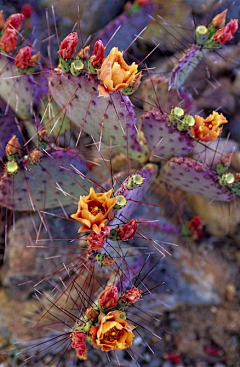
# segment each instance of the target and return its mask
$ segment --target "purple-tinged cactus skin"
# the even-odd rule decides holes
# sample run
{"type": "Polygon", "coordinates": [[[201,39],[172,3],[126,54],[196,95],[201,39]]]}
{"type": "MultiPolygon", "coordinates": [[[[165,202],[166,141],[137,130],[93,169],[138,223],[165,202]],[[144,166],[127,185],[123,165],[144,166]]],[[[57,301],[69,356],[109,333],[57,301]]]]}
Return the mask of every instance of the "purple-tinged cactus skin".
{"type": "Polygon", "coordinates": [[[152,157],[156,160],[163,160],[168,159],[175,156],[184,156],[188,154],[193,150],[194,144],[194,140],[185,132],[181,132],[174,127],[170,125],[170,122],[168,120],[168,116],[157,111],[150,111],[143,114],[142,119],[142,131],[144,132],[152,157]]]}
{"type": "MultiPolygon", "coordinates": [[[[126,49],[140,32],[147,26],[150,20],[149,14],[151,15],[153,11],[153,7],[152,3],[147,5],[139,8],[137,12],[132,11],[122,13],[122,14],[110,22],[109,22],[107,26],[97,33],[95,40],[100,39],[102,40],[104,44],[107,44],[112,35],[117,31],[112,42],[110,42],[106,49],[106,55],[111,49],[113,43],[117,47],[122,50],[126,49]],[[118,27],[122,27],[118,30],[117,32],[118,27]]],[[[132,46],[135,47],[136,45],[132,46]]]]}
{"type": "Polygon", "coordinates": [[[164,167],[162,168],[160,173],[161,181],[166,184],[169,189],[178,189],[203,196],[208,199],[212,201],[224,201],[228,202],[236,199],[236,196],[226,187],[219,185],[218,180],[218,176],[216,172],[211,170],[209,167],[201,163],[197,162],[192,159],[188,158],[173,158],[168,161],[164,167]]]}
{"type": "Polygon", "coordinates": [[[22,119],[27,119],[31,117],[32,113],[32,109],[35,98],[35,84],[32,76],[28,75],[19,75],[16,68],[7,56],[3,55],[0,55],[0,74],[1,78],[0,83],[0,94],[2,99],[9,105],[16,115],[22,119]]]}
{"type": "Polygon", "coordinates": [[[88,169],[81,157],[77,152],[70,150],[57,149],[47,151],[47,154],[43,156],[38,164],[33,165],[20,163],[18,172],[14,175],[3,175],[0,184],[1,191],[0,198],[1,205],[14,210],[21,211],[31,211],[54,208],[61,207],[74,203],[77,199],[79,193],[85,194],[91,185],[86,176],[88,173],[88,169]]]}
{"type": "Polygon", "coordinates": [[[129,98],[118,93],[112,93],[109,98],[98,97],[98,83],[94,76],[87,74],[82,74],[76,78],[69,74],[65,74],[60,71],[53,71],[49,79],[49,89],[52,96],[60,108],[65,111],[68,118],[74,122],[79,128],[79,137],[83,131],[92,136],[96,144],[104,143],[108,146],[116,146],[116,150],[128,154],[130,158],[143,162],[147,161],[148,153],[148,148],[144,141],[140,143],[141,135],[139,138],[136,129],[136,120],[133,106],[129,98]]]}
{"type": "Polygon", "coordinates": [[[140,87],[141,91],[141,97],[144,102],[143,105],[143,109],[146,111],[152,110],[154,105],[155,108],[159,105],[164,112],[169,112],[173,106],[181,106],[185,111],[187,113],[191,112],[193,107],[193,99],[190,93],[187,92],[182,88],[178,90],[173,87],[169,90],[168,80],[164,77],[157,75],[153,75],[145,80],[140,87]]]}
{"type": "Polygon", "coordinates": [[[173,87],[177,88],[177,89],[183,86],[185,82],[192,72],[198,65],[204,56],[204,51],[203,51],[201,46],[197,45],[193,45],[190,49],[187,50],[183,57],[182,57],[174,68],[169,78],[169,90],[173,87]]]}

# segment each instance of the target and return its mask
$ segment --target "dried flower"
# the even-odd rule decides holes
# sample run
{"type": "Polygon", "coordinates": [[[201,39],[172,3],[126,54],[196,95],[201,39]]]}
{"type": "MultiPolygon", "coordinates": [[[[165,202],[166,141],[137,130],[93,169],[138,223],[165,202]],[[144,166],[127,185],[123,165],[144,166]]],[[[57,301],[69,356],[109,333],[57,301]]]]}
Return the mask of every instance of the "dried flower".
{"type": "Polygon", "coordinates": [[[125,294],[121,297],[121,301],[125,304],[127,305],[133,303],[134,303],[140,299],[142,294],[142,290],[139,289],[135,287],[131,289],[126,291],[125,294]]]}
{"type": "Polygon", "coordinates": [[[31,58],[31,48],[28,46],[21,48],[18,53],[15,59],[15,65],[20,69],[25,69],[29,67],[30,66],[31,58]]]}
{"type": "Polygon", "coordinates": [[[21,148],[18,138],[14,135],[8,142],[6,146],[5,151],[7,155],[14,155],[19,153],[19,151],[21,148]]]}
{"type": "Polygon", "coordinates": [[[86,196],[81,196],[78,205],[78,209],[76,213],[70,216],[83,224],[78,231],[80,233],[93,230],[94,232],[99,234],[102,228],[104,227],[107,220],[110,219],[111,211],[115,204],[116,200],[115,198],[111,198],[113,191],[112,189],[107,192],[103,193],[96,193],[93,188],[90,188],[90,193],[86,196]]]}
{"type": "Polygon", "coordinates": [[[229,167],[231,163],[232,159],[233,153],[230,153],[228,154],[221,159],[220,162],[224,167],[229,167]]]}
{"type": "Polygon", "coordinates": [[[193,232],[198,231],[202,229],[202,221],[201,217],[197,216],[194,216],[191,220],[188,225],[190,230],[191,231],[193,232]]]}
{"type": "Polygon", "coordinates": [[[31,18],[33,11],[33,9],[31,5],[27,3],[23,5],[21,9],[22,14],[26,17],[24,18],[31,18]]]}
{"type": "Polygon", "coordinates": [[[99,66],[101,66],[104,60],[104,46],[102,41],[100,40],[99,40],[95,42],[93,54],[90,59],[91,62],[94,67],[99,66]]]}
{"type": "Polygon", "coordinates": [[[98,311],[95,309],[91,307],[89,308],[87,308],[86,312],[85,310],[85,314],[89,320],[94,321],[95,321],[98,316],[98,311]]]}
{"type": "Polygon", "coordinates": [[[132,332],[134,326],[127,321],[121,318],[122,312],[117,310],[110,312],[105,316],[101,319],[99,326],[93,326],[90,328],[89,335],[93,340],[93,345],[105,352],[112,350],[123,350],[130,347],[132,343],[134,336],[132,332]]]}
{"type": "Polygon", "coordinates": [[[86,339],[86,335],[84,332],[80,331],[74,331],[71,335],[72,342],[71,344],[72,348],[73,348],[76,350],[78,358],[84,360],[88,359],[87,358],[87,354],[86,339]]]}
{"type": "Polygon", "coordinates": [[[133,219],[126,224],[118,229],[117,233],[121,240],[126,241],[133,238],[135,235],[137,231],[137,220],[135,219],[133,219]]]}
{"type": "Polygon", "coordinates": [[[49,135],[47,131],[45,130],[47,129],[40,129],[42,130],[38,131],[38,136],[40,140],[44,141],[48,141],[49,139],[49,135]]]}
{"type": "Polygon", "coordinates": [[[1,37],[0,38],[0,47],[7,53],[12,51],[16,49],[17,43],[17,35],[15,30],[13,29],[8,28],[6,29],[5,29],[1,37]]]}
{"type": "Polygon", "coordinates": [[[87,46],[79,51],[78,56],[80,59],[84,60],[88,60],[90,56],[90,45],[87,46]]]}
{"type": "Polygon", "coordinates": [[[99,96],[108,96],[109,92],[115,92],[127,87],[134,85],[134,82],[139,78],[138,67],[134,61],[130,66],[123,60],[123,53],[119,51],[117,47],[113,47],[109,54],[104,60],[101,67],[98,71],[98,77],[103,85],[99,85],[99,96]]]}
{"type": "Polygon", "coordinates": [[[226,15],[228,11],[228,9],[225,9],[225,10],[218,14],[212,19],[211,24],[214,28],[221,28],[225,26],[226,19],[226,15]]]}
{"type": "Polygon", "coordinates": [[[119,298],[118,291],[117,287],[113,285],[108,285],[105,289],[105,290],[101,292],[98,299],[100,306],[104,309],[109,309],[115,307],[117,303],[119,298]]]}
{"type": "Polygon", "coordinates": [[[74,56],[78,42],[78,37],[77,32],[73,32],[73,33],[68,34],[62,42],[61,42],[58,53],[60,54],[58,55],[64,59],[70,59],[74,56]]]}
{"type": "Polygon", "coordinates": [[[223,45],[230,41],[233,37],[236,32],[237,32],[238,28],[238,19],[233,19],[224,27],[218,30],[214,35],[214,41],[219,44],[223,45]]]}
{"type": "Polygon", "coordinates": [[[88,246],[89,250],[90,250],[94,251],[99,250],[103,247],[105,241],[106,235],[107,237],[110,233],[110,228],[109,226],[103,226],[100,233],[98,233],[92,232],[87,238],[88,246]]]}
{"type": "Polygon", "coordinates": [[[217,138],[220,134],[222,130],[221,125],[227,123],[227,119],[222,115],[224,114],[220,114],[217,112],[213,111],[212,115],[211,113],[205,120],[202,116],[195,115],[195,120],[196,124],[191,130],[191,132],[194,138],[207,142],[216,140],[217,138]]]}
{"type": "Polygon", "coordinates": [[[40,160],[43,155],[44,154],[40,151],[36,149],[34,149],[29,155],[29,159],[31,163],[31,164],[35,164],[39,163],[40,160]]]}
{"type": "Polygon", "coordinates": [[[111,265],[115,264],[115,261],[112,257],[108,256],[104,256],[102,260],[102,266],[107,268],[108,267],[113,266],[111,265]]]}
{"type": "Polygon", "coordinates": [[[4,31],[8,28],[12,29],[10,30],[15,30],[19,31],[21,27],[24,20],[24,15],[21,13],[17,13],[10,15],[7,19],[4,25],[4,31]]]}

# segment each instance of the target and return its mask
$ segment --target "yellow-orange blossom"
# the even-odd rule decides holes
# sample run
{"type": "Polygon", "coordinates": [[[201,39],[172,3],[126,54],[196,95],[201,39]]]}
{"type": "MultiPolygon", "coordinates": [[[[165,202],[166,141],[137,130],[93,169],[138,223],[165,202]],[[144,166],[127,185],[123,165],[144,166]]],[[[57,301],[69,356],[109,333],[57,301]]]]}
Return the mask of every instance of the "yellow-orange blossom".
{"type": "Polygon", "coordinates": [[[113,47],[108,56],[104,60],[101,67],[98,71],[98,77],[103,85],[99,85],[99,95],[104,96],[108,95],[108,92],[115,92],[121,90],[126,87],[130,86],[134,86],[134,82],[137,85],[141,76],[141,72],[138,72],[138,65],[134,62],[130,65],[127,64],[123,58],[123,53],[119,51],[117,47],[113,47]]]}
{"type": "Polygon", "coordinates": [[[76,213],[71,215],[71,217],[80,222],[82,225],[79,229],[79,233],[90,231],[94,231],[96,233],[100,233],[102,227],[104,227],[107,220],[110,219],[110,216],[112,209],[116,202],[116,198],[111,198],[113,191],[112,189],[107,192],[103,193],[96,193],[94,189],[91,186],[90,190],[89,195],[85,196],[80,196],[78,205],[78,209],[76,213]]]}
{"type": "Polygon", "coordinates": [[[226,118],[221,114],[215,111],[214,110],[212,114],[210,114],[205,120],[202,116],[195,115],[195,125],[191,130],[193,137],[202,141],[207,142],[213,141],[217,139],[217,138],[220,134],[222,130],[221,125],[226,123],[228,122],[226,118]]]}
{"type": "Polygon", "coordinates": [[[110,312],[106,315],[102,317],[99,326],[92,326],[90,330],[89,336],[92,337],[94,346],[100,348],[102,351],[107,352],[111,350],[121,350],[131,347],[134,336],[132,332],[134,326],[127,321],[121,318],[120,316],[124,312],[116,310],[110,312]]]}

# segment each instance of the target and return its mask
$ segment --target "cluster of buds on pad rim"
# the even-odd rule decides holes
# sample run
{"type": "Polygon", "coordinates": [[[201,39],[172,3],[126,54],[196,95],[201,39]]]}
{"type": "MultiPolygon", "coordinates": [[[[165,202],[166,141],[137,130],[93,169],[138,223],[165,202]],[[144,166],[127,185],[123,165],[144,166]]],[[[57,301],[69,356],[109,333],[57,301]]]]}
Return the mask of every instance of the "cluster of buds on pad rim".
{"type": "Polygon", "coordinates": [[[185,114],[185,112],[183,108],[179,107],[173,107],[170,113],[169,117],[169,121],[180,131],[189,131],[195,124],[195,120],[193,116],[189,114],[185,114]]]}
{"type": "Polygon", "coordinates": [[[107,353],[112,350],[123,350],[131,347],[134,337],[133,330],[136,328],[127,320],[127,308],[140,299],[143,291],[135,287],[129,289],[120,296],[118,289],[115,285],[108,285],[100,294],[97,302],[97,306],[87,308],[85,312],[86,320],[85,324],[76,327],[71,334],[72,348],[76,350],[76,353],[79,359],[87,359],[87,342],[95,348],[107,353]]]}

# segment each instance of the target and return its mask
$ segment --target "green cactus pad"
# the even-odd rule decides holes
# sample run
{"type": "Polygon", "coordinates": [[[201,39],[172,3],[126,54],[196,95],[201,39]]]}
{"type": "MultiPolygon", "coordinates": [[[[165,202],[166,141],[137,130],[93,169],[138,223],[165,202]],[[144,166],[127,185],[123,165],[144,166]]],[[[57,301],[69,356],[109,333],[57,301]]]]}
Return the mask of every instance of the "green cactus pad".
{"type": "Polygon", "coordinates": [[[43,156],[38,164],[32,165],[23,162],[19,163],[19,169],[17,173],[13,175],[3,175],[0,184],[0,201],[1,205],[14,210],[21,211],[27,211],[47,209],[69,205],[77,201],[79,196],[87,193],[91,185],[86,176],[88,173],[88,169],[81,157],[76,151],[59,149],[47,151],[47,154],[43,156]]]}
{"type": "Polygon", "coordinates": [[[31,115],[32,107],[34,102],[35,94],[35,86],[33,78],[29,75],[20,75],[15,67],[8,57],[4,55],[0,55],[0,76],[1,74],[0,83],[0,93],[1,97],[12,109],[16,114],[16,115],[22,119],[28,119],[31,115]]]}
{"type": "Polygon", "coordinates": [[[142,119],[142,129],[144,133],[151,153],[154,160],[161,159],[168,159],[175,156],[183,156],[189,154],[193,150],[194,144],[194,140],[185,132],[181,132],[171,125],[168,120],[168,116],[161,113],[157,111],[150,111],[143,114],[142,119]]]}
{"type": "Polygon", "coordinates": [[[49,89],[52,96],[60,108],[65,110],[67,117],[79,127],[79,134],[83,131],[92,136],[96,144],[101,142],[109,146],[115,147],[115,150],[128,154],[130,158],[137,160],[141,162],[145,162],[148,156],[148,149],[145,143],[140,143],[141,138],[136,129],[136,121],[134,109],[128,97],[124,96],[119,93],[112,93],[108,98],[98,97],[98,81],[95,77],[87,73],[83,73],[77,77],[58,71],[53,71],[49,79],[49,89]]]}
{"type": "Polygon", "coordinates": [[[231,193],[230,189],[225,186],[220,186],[218,183],[218,176],[216,172],[211,170],[209,167],[192,159],[188,158],[171,158],[161,170],[160,174],[161,180],[170,190],[178,189],[203,196],[208,199],[212,201],[232,201],[237,197],[231,193]]]}

